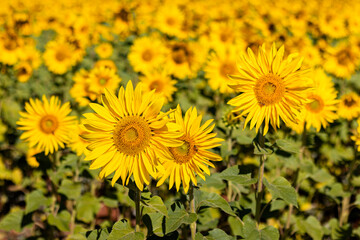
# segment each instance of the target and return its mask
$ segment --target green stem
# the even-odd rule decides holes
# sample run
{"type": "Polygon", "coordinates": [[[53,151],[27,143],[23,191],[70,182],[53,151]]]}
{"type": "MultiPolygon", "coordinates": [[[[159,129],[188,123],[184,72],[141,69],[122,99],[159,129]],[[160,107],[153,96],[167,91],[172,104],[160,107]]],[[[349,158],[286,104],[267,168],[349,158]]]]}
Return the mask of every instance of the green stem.
{"type": "MultiPolygon", "coordinates": [[[[191,213],[196,213],[195,208],[195,203],[194,192],[194,188],[192,183],[190,183],[189,194],[190,210],[191,213]]],[[[195,240],[196,230],[196,221],[195,221],[190,225],[191,233],[191,239],[194,240],[195,240]]]]}
{"type": "MultiPolygon", "coordinates": [[[[263,196],[263,179],[265,164],[266,157],[265,154],[264,154],[260,156],[260,160],[258,178],[258,182],[256,194],[256,209],[255,218],[258,224],[260,223],[261,213],[261,203],[263,196]]],[[[258,139],[260,147],[263,148],[265,147],[265,138],[263,134],[264,129],[264,125],[263,124],[260,128],[259,134],[258,135],[258,139]]]]}
{"type": "Polygon", "coordinates": [[[141,217],[140,208],[141,192],[138,188],[136,188],[135,197],[135,201],[136,217],[136,225],[135,230],[136,232],[140,232],[140,225],[141,217]]]}

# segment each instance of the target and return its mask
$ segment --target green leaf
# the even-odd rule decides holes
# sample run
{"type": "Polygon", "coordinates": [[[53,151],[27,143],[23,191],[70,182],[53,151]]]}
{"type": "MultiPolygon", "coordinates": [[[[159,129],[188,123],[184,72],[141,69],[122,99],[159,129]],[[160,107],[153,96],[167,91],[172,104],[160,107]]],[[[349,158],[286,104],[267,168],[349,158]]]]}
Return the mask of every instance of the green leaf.
{"type": "Polygon", "coordinates": [[[55,216],[56,215],[51,214],[49,215],[47,220],[50,225],[55,226],[61,231],[69,231],[69,225],[71,216],[69,212],[65,210],[63,210],[55,216]]]}
{"type": "Polygon", "coordinates": [[[271,184],[266,180],[268,179],[264,178],[264,184],[272,195],[272,198],[275,199],[279,198],[284,200],[284,201],[297,207],[298,207],[297,200],[297,194],[295,190],[291,185],[286,179],[282,177],[278,177],[271,184]]]}
{"type": "Polygon", "coordinates": [[[197,213],[198,218],[197,223],[198,221],[197,227],[197,231],[201,231],[200,232],[209,230],[214,229],[218,226],[220,215],[220,210],[217,208],[203,208],[197,213]]]}
{"type": "Polygon", "coordinates": [[[241,167],[243,166],[237,165],[226,169],[219,174],[219,177],[225,180],[234,182],[240,184],[245,185],[249,185],[253,184],[257,182],[257,179],[253,178],[251,178],[251,173],[247,174],[241,174],[241,167]]]}
{"type": "Polygon", "coordinates": [[[243,236],[244,232],[243,231],[243,224],[238,217],[229,216],[228,221],[229,224],[232,231],[232,234],[238,236],[243,236]]]}
{"type": "Polygon", "coordinates": [[[106,228],[104,229],[100,229],[89,231],[85,233],[82,234],[85,235],[87,240],[107,240],[109,235],[110,230],[106,228]]]}
{"type": "Polygon", "coordinates": [[[277,229],[272,226],[268,226],[260,230],[254,229],[246,240],[278,240],[280,237],[278,229],[277,229]]]}
{"type": "Polygon", "coordinates": [[[168,217],[165,218],[165,232],[166,234],[172,232],[176,230],[183,224],[191,224],[191,223],[196,221],[197,220],[197,216],[194,212],[189,214],[180,203],[175,203],[171,205],[170,209],[168,209],[168,217]]]}
{"type": "Polygon", "coordinates": [[[244,233],[243,237],[247,239],[252,233],[255,230],[257,230],[256,223],[249,215],[246,215],[243,219],[243,233],[244,233]]]}
{"type": "Polygon", "coordinates": [[[26,200],[25,198],[26,203],[25,214],[29,213],[36,210],[41,206],[47,205],[47,199],[43,194],[41,191],[37,190],[34,191],[26,195],[26,200]]]}
{"type": "Polygon", "coordinates": [[[235,214],[226,200],[216,193],[210,193],[197,190],[194,189],[195,201],[196,209],[198,209],[203,206],[219,208],[230,215],[235,216],[237,216],[235,214]]]}
{"type": "Polygon", "coordinates": [[[152,233],[156,235],[156,236],[163,237],[164,235],[163,226],[162,226],[164,219],[164,215],[160,213],[156,212],[154,213],[147,213],[147,214],[143,216],[143,221],[144,223],[147,227],[150,234],[152,233]]]}
{"type": "Polygon", "coordinates": [[[342,184],[337,182],[337,183],[332,184],[331,187],[330,191],[327,194],[330,196],[335,197],[333,198],[340,197],[344,197],[348,194],[344,192],[342,184]]]}
{"type": "Polygon", "coordinates": [[[94,217],[99,210],[100,208],[100,203],[98,199],[90,194],[86,194],[82,196],[77,200],[76,211],[76,218],[86,223],[90,223],[94,218],[94,217]]]}
{"type": "Polygon", "coordinates": [[[217,239],[226,240],[233,240],[237,238],[227,235],[223,230],[219,229],[214,229],[210,231],[209,230],[209,235],[205,237],[207,238],[205,239],[212,240],[219,240],[217,239]]]}
{"type": "Polygon", "coordinates": [[[277,140],[276,141],[276,145],[282,150],[291,153],[299,153],[300,147],[301,147],[301,143],[299,142],[295,142],[294,140],[290,139],[279,139],[277,140]]]}
{"type": "Polygon", "coordinates": [[[112,230],[107,239],[110,240],[144,240],[145,237],[143,233],[141,232],[135,232],[133,228],[130,227],[129,223],[125,220],[121,220],[117,222],[116,222],[113,227],[112,230]]]}
{"type": "Polygon", "coordinates": [[[21,225],[23,217],[23,212],[22,210],[19,210],[11,212],[4,217],[0,222],[0,229],[2,230],[9,231],[13,230],[17,232],[20,232],[21,230],[21,225]]]}
{"type": "Polygon", "coordinates": [[[261,147],[259,143],[255,141],[253,142],[254,148],[254,154],[257,155],[271,155],[274,151],[271,146],[270,146],[267,144],[265,144],[265,147],[261,147]]]}
{"type": "Polygon", "coordinates": [[[81,184],[79,183],[75,183],[72,181],[68,179],[64,179],[61,184],[60,189],[59,187],[58,192],[64,194],[67,198],[72,199],[76,199],[80,197],[81,191],[81,184]]]}
{"type": "Polygon", "coordinates": [[[143,212],[144,216],[146,213],[158,212],[165,216],[169,215],[168,214],[167,209],[162,200],[159,196],[155,196],[150,199],[150,200],[143,203],[142,201],[141,204],[144,208],[143,212]]]}
{"type": "Polygon", "coordinates": [[[323,231],[322,227],[319,221],[313,216],[309,216],[306,220],[302,222],[305,232],[311,236],[313,240],[321,240],[324,234],[323,231]]]}

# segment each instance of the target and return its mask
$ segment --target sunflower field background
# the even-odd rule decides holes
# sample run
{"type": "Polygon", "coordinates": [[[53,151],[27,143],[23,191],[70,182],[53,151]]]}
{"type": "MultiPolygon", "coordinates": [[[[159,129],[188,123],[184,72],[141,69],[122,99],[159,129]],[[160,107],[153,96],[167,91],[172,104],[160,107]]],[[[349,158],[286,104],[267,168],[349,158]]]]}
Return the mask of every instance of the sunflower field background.
{"type": "Polygon", "coordinates": [[[1,0],[0,13],[0,239],[67,239],[71,240],[138,239],[194,239],[198,240],[227,239],[360,239],[360,171],[359,162],[360,140],[360,17],[360,2],[356,0],[274,1],[270,0],[212,1],[108,0],[46,0],[1,0]]]}

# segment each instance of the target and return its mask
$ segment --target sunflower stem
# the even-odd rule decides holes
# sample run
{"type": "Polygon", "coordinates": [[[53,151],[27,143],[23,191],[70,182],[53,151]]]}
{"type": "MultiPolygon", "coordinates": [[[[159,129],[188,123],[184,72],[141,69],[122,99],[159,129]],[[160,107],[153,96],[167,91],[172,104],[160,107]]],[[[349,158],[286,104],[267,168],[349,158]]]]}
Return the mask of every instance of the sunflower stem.
{"type": "MultiPolygon", "coordinates": [[[[194,188],[192,183],[190,183],[189,194],[190,209],[190,213],[196,213],[195,208],[195,203],[194,192],[194,188]]],[[[196,230],[196,221],[195,221],[190,225],[191,233],[191,239],[194,240],[195,240],[196,230]]]]}
{"type": "MultiPolygon", "coordinates": [[[[265,161],[266,157],[264,153],[263,155],[260,155],[260,160],[258,178],[258,182],[256,194],[256,208],[255,219],[259,226],[261,215],[261,203],[263,196],[263,187],[262,182],[263,184],[263,178],[265,165],[265,161]]],[[[258,136],[258,139],[260,147],[263,148],[265,147],[265,138],[263,133],[264,129],[264,125],[263,124],[260,128],[258,136]]]]}
{"type": "Polygon", "coordinates": [[[140,207],[141,193],[140,189],[136,188],[135,195],[135,201],[136,217],[136,225],[135,230],[136,232],[140,232],[140,224],[141,218],[140,207]]]}

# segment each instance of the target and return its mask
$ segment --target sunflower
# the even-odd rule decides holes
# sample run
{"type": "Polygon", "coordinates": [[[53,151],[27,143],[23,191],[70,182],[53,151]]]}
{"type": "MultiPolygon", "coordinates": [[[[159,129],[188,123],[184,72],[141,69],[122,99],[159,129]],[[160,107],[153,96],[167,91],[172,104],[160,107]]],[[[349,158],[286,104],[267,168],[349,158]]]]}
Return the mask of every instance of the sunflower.
{"type": "Polygon", "coordinates": [[[8,65],[13,65],[17,62],[19,58],[20,53],[19,55],[20,46],[22,45],[22,41],[16,35],[10,34],[5,34],[1,36],[0,37],[0,53],[1,51],[0,58],[0,62],[1,62],[8,65]]]}
{"type": "Polygon", "coordinates": [[[122,184],[127,184],[132,174],[138,188],[143,191],[143,184],[150,184],[150,176],[157,177],[156,166],[162,158],[161,152],[166,150],[166,147],[177,147],[182,143],[176,139],[180,135],[173,126],[167,124],[169,120],[165,118],[168,114],[159,112],[163,105],[164,98],[156,98],[154,91],[148,93],[142,94],[142,87],[140,82],[136,87],[134,92],[133,86],[130,80],[125,89],[121,86],[117,99],[111,92],[106,89],[102,98],[103,106],[96,104],[90,104],[90,107],[97,113],[86,113],[84,123],[85,128],[89,133],[81,136],[90,143],[87,148],[91,151],[86,155],[85,160],[92,160],[91,169],[102,168],[99,175],[102,179],[115,171],[112,181],[112,186],[121,176],[122,184]]]}
{"type": "Polygon", "coordinates": [[[344,119],[350,120],[359,116],[360,114],[360,99],[359,95],[354,92],[350,92],[341,96],[339,105],[337,113],[338,113],[339,117],[346,118],[344,119]]]}
{"type": "Polygon", "coordinates": [[[158,29],[162,32],[170,36],[176,36],[180,38],[182,38],[183,33],[182,30],[183,25],[185,17],[184,14],[179,8],[176,4],[164,4],[164,5],[160,7],[156,13],[155,21],[154,23],[154,27],[158,29]]]}
{"type": "Polygon", "coordinates": [[[169,47],[170,53],[166,62],[166,66],[169,72],[173,74],[176,77],[182,79],[188,77],[190,78],[195,76],[202,66],[206,59],[207,53],[207,49],[203,46],[199,44],[201,43],[191,41],[187,42],[183,41],[181,42],[174,42],[170,43],[169,47]]]}
{"type": "Polygon", "coordinates": [[[326,75],[322,69],[316,69],[312,75],[312,78],[314,82],[314,90],[308,93],[307,98],[309,102],[305,104],[302,110],[300,115],[298,116],[299,120],[298,124],[290,123],[290,127],[300,134],[303,131],[305,122],[307,130],[312,126],[318,131],[320,131],[321,127],[325,128],[336,119],[339,117],[336,113],[338,101],[337,99],[336,101],[337,93],[331,78],[326,75]]]}
{"type": "Polygon", "coordinates": [[[329,48],[324,65],[324,69],[328,72],[336,76],[337,77],[342,78],[349,79],[356,69],[360,62],[360,58],[359,56],[360,52],[358,48],[346,43],[343,43],[333,48],[329,48]]]}
{"type": "Polygon", "coordinates": [[[30,99],[30,102],[25,105],[26,112],[20,112],[21,117],[17,123],[19,125],[18,129],[26,131],[19,138],[29,142],[29,148],[35,147],[41,151],[45,151],[45,155],[52,153],[60,148],[64,148],[66,143],[69,141],[69,134],[72,130],[74,125],[74,116],[67,116],[71,111],[69,102],[68,102],[61,106],[61,103],[57,97],[51,95],[50,102],[44,95],[42,98],[42,102],[38,99],[30,99]]]}
{"type": "Polygon", "coordinates": [[[109,43],[103,43],[101,44],[95,48],[95,51],[100,58],[105,59],[111,57],[111,56],[113,53],[113,48],[111,44],[109,43]]]}
{"type": "Polygon", "coordinates": [[[70,94],[76,101],[81,106],[87,106],[90,101],[94,101],[97,99],[98,95],[97,93],[90,90],[90,84],[88,79],[89,77],[89,72],[84,69],[80,69],[79,71],[75,73],[73,79],[75,83],[71,89],[70,90],[70,94]]]}
{"type": "Polygon", "coordinates": [[[237,107],[232,111],[236,112],[240,111],[242,116],[247,115],[244,125],[244,129],[251,120],[250,127],[251,130],[256,124],[256,132],[264,122],[265,124],[263,134],[267,134],[269,127],[269,122],[275,130],[280,126],[280,119],[282,119],[288,126],[290,122],[296,122],[296,118],[302,106],[306,101],[306,94],[311,85],[311,81],[305,77],[307,70],[300,70],[302,59],[296,54],[289,55],[287,59],[283,61],[284,51],[283,45],[277,50],[274,43],[270,52],[266,51],[264,43],[259,49],[257,58],[254,54],[252,50],[248,47],[248,56],[242,55],[238,63],[239,75],[231,75],[229,79],[233,80],[229,86],[235,90],[242,93],[228,102],[228,104],[237,107]]]}
{"type": "Polygon", "coordinates": [[[16,76],[19,82],[27,82],[32,75],[33,71],[32,67],[31,66],[28,62],[21,62],[17,64],[14,67],[15,73],[16,71],[16,76]]]}
{"type": "Polygon", "coordinates": [[[151,37],[142,37],[135,40],[133,45],[131,46],[130,51],[128,58],[135,71],[140,72],[145,72],[153,70],[155,68],[165,63],[165,57],[167,53],[167,49],[163,43],[159,38],[151,37]]]}
{"type": "Polygon", "coordinates": [[[359,151],[360,153],[360,119],[358,119],[357,122],[358,125],[356,134],[350,138],[354,141],[355,141],[355,143],[357,146],[357,151],[359,151]]]}
{"type": "Polygon", "coordinates": [[[169,147],[165,153],[162,164],[162,171],[159,172],[159,179],[157,186],[162,185],[169,176],[169,190],[175,185],[178,192],[181,183],[182,182],[185,193],[187,193],[190,185],[190,181],[195,185],[197,185],[196,174],[204,180],[206,179],[204,173],[211,175],[208,166],[215,167],[210,161],[220,161],[223,159],[218,155],[207,150],[220,146],[223,139],[219,138],[215,138],[216,133],[211,133],[215,125],[210,125],[213,121],[212,119],[208,120],[201,126],[202,116],[197,114],[196,108],[190,108],[186,113],[184,119],[182,116],[182,112],[178,104],[178,106],[174,114],[174,121],[180,128],[181,135],[178,139],[182,141],[182,145],[175,147],[169,147]]]}
{"type": "Polygon", "coordinates": [[[115,72],[115,70],[103,67],[99,67],[101,68],[96,68],[92,69],[89,73],[88,84],[89,82],[89,92],[91,92],[96,93],[99,98],[101,94],[104,93],[104,88],[106,88],[110,91],[113,92],[118,88],[120,81],[121,83],[121,79],[115,72]]]}
{"type": "Polygon", "coordinates": [[[233,89],[228,86],[230,79],[229,81],[228,74],[234,75],[233,74],[237,73],[236,59],[235,50],[234,48],[230,48],[224,51],[220,51],[220,50],[216,53],[213,52],[210,56],[209,60],[206,67],[204,69],[206,78],[209,79],[208,82],[209,86],[214,90],[219,90],[220,93],[226,93],[226,94],[234,92],[233,89]]]}
{"type": "Polygon", "coordinates": [[[89,142],[79,136],[82,135],[89,133],[84,128],[82,120],[81,123],[77,125],[73,132],[70,133],[71,138],[71,142],[69,144],[70,148],[79,156],[80,156],[84,153],[86,155],[88,151],[86,148],[88,146],[89,142]]]}
{"type": "Polygon", "coordinates": [[[174,86],[178,82],[175,80],[171,79],[170,75],[165,71],[153,71],[149,73],[147,73],[143,76],[139,77],[139,80],[143,83],[143,87],[145,92],[150,92],[155,89],[155,94],[159,96],[164,97],[167,102],[172,100],[172,94],[178,89],[174,86]]]}
{"type": "Polygon", "coordinates": [[[104,59],[97,61],[94,66],[94,68],[98,68],[103,67],[107,68],[112,69],[116,72],[117,72],[117,68],[115,64],[112,60],[104,59]]]}
{"type": "Polygon", "coordinates": [[[36,168],[39,167],[39,163],[36,158],[35,155],[41,152],[41,151],[35,148],[29,148],[26,155],[26,160],[29,166],[34,167],[32,168],[36,168]]]}
{"type": "Polygon", "coordinates": [[[63,74],[67,72],[67,71],[71,69],[71,67],[75,65],[77,59],[76,54],[72,54],[75,52],[75,48],[73,46],[66,42],[61,42],[51,41],[46,45],[46,49],[43,55],[44,61],[49,70],[50,71],[56,74],[63,74]]]}

